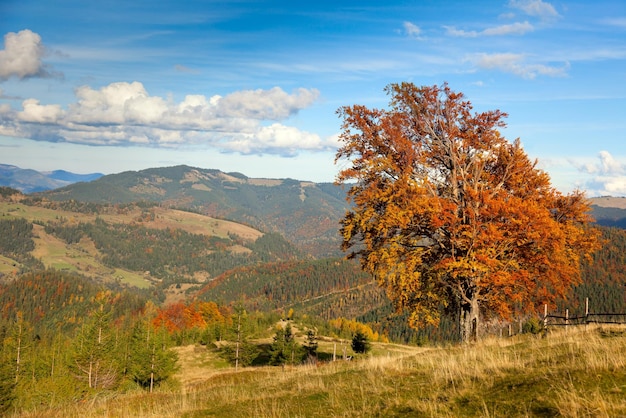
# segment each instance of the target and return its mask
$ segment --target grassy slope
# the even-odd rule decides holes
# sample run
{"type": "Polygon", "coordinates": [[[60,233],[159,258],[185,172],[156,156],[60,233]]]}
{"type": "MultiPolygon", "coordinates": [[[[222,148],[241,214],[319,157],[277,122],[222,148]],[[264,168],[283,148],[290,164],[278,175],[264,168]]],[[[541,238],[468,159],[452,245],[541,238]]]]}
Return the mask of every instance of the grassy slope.
{"type": "MultiPolygon", "coordinates": [[[[91,240],[83,239],[78,245],[68,245],[61,240],[46,233],[41,225],[34,225],[35,242],[36,248],[32,255],[41,260],[46,267],[75,272],[91,277],[104,276],[115,278],[125,283],[142,288],[150,287],[151,283],[144,277],[143,272],[134,272],[122,269],[111,269],[101,264],[99,260],[100,255],[91,240]]],[[[179,210],[156,207],[149,209],[155,213],[154,221],[141,220],[145,227],[159,229],[180,229],[191,233],[222,237],[226,237],[230,234],[238,235],[246,240],[254,240],[263,235],[260,231],[238,223],[179,210]]],[[[0,215],[11,218],[25,218],[26,220],[44,223],[64,218],[76,223],[91,223],[98,217],[109,223],[118,223],[127,224],[136,223],[141,215],[141,209],[136,209],[127,213],[113,214],[107,213],[96,215],[24,205],[17,202],[0,201],[0,215]]],[[[5,257],[0,257],[0,272],[7,274],[16,273],[15,261],[5,257]]]]}
{"type": "MultiPolygon", "coordinates": [[[[54,411],[37,411],[51,417],[81,417],[104,416],[127,417],[288,417],[369,417],[373,416],[450,417],[467,416],[514,417],[520,416],[609,417],[626,416],[626,331],[598,328],[550,335],[546,340],[529,336],[487,341],[466,347],[422,348],[375,344],[373,354],[348,362],[340,361],[313,366],[304,366],[289,368],[269,367],[234,370],[219,363],[210,352],[189,348],[180,351],[183,366],[182,387],[163,389],[152,395],[137,392],[115,397],[102,396],[92,401],[54,411]]],[[[321,351],[332,351],[332,343],[328,342],[320,344],[321,351]]]]}

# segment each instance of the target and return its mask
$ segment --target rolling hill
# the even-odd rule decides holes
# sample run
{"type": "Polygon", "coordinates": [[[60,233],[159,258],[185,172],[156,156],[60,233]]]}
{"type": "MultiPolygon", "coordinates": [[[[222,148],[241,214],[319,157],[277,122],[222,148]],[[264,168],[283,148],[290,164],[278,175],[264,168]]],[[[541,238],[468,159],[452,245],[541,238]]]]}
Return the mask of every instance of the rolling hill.
{"type": "Polygon", "coordinates": [[[100,282],[116,281],[139,288],[156,288],[165,290],[172,285],[202,283],[215,277],[232,268],[262,262],[274,262],[301,258],[300,252],[276,233],[264,233],[247,225],[190,212],[150,205],[127,204],[118,206],[32,200],[21,194],[0,197],[0,274],[10,279],[23,272],[45,268],[79,273],[100,282]]]}
{"type": "MultiPolygon", "coordinates": [[[[345,191],[342,187],[329,183],[317,183],[287,179],[250,178],[240,173],[228,173],[217,170],[196,168],[185,165],[126,172],[104,176],[99,174],[79,175],[60,170],[49,173],[42,173],[9,165],[0,165],[0,186],[7,186],[55,201],[68,200],[97,203],[120,204],[142,201],[156,202],[165,207],[183,208],[210,216],[228,219],[250,225],[260,230],[277,232],[286,237],[304,251],[316,257],[339,256],[338,222],[348,208],[345,191]]],[[[626,198],[610,197],[590,198],[592,214],[599,225],[626,228],[626,198]]]]}
{"type": "Polygon", "coordinates": [[[345,192],[341,187],[328,183],[317,183],[286,179],[265,179],[251,178],[239,173],[225,173],[220,171],[180,166],[126,172],[104,176],[92,182],[75,184],[33,195],[50,200],[59,201],[74,200],[84,202],[118,204],[142,201],[156,202],[165,207],[191,210],[209,216],[233,220],[267,232],[277,232],[286,237],[302,250],[316,257],[339,255],[338,221],[344,214],[348,206],[345,200],[345,192]]]}

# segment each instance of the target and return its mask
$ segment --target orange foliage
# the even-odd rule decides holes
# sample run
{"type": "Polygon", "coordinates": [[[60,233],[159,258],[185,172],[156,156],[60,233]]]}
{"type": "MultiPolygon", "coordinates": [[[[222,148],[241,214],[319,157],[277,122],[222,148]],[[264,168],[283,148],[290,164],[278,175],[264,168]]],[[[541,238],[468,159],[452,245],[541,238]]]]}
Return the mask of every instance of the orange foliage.
{"type": "Polygon", "coordinates": [[[563,195],[551,186],[549,176],[527,157],[519,141],[509,142],[498,131],[506,115],[498,110],[471,114],[471,103],[445,85],[419,88],[408,82],[386,88],[392,97],[390,110],[373,110],[357,105],[340,109],[343,120],[342,146],[337,153],[336,160],[348,160],[350,165],[339,173],[337,182],[352,182],[348,195],[354,205],[342,221],[343,249],[352,251],[349,256],[360,258],[363,268],[375,276],[399,309],[410,311],[410,325],[437,324],[442,306],[460,313],[461,337],[466,341],[470,326],[477,323],[480,315],[507,317],[530,310],[537,304],[552,303],[579,280],[581,258],[597,250],[597,233],[586,226],[589,208],[582,193],[563,195]]]}
{"type": "Polygon", "coordinates": [[[220,309],[215,302],[193,302],[188,305],[183,302],[177,302],[162,308],[157,309],[156,314],[152,322],[155,327],[160,328],[165,328],[171,333],[187,330],[195,328],[202,329],[214,324],[228,324],[232,321],[226,308],[220,309]]]}
{"type": "Polygon", "coordinates": [[[389,342],[387,337],[383,335],[379,335],[379,333],[372,330],[370,326],[367,325],[354,320],[350,320],[345,318],[337,318],[329,320],[329,325],[334,328],[341,332],[347,331],[353,334],[359,331],[370,341],[378,341],[387,343],[389,342]]]}

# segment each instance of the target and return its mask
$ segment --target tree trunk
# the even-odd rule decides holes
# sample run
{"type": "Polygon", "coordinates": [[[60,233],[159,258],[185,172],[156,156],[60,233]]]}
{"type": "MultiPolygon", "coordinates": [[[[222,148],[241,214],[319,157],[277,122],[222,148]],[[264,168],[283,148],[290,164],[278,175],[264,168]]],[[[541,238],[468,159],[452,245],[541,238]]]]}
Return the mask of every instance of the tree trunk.
{"type": "Polygon", "coordinates": [[[459,321],[461,342],[464,343],[475,342],[477,339],[477,334],[480,318],[479,305],[477,295],[470,295],[470,302],[463,300],[461,303],[459,321]]]}
{"type": "Polygon", "coordinates": [[[154,392],[153,391],[154,383],[154,379],[155,359],[155,354],[156,348],[153,344],[151,358],[151,365],[150,384],[150,393],[154,392]]]}

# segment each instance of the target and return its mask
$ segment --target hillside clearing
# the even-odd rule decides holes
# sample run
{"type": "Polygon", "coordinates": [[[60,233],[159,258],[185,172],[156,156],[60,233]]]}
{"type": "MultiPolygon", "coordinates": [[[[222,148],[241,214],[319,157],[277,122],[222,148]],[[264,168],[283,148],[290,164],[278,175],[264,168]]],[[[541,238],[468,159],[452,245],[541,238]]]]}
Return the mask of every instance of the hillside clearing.
{"type": "Polygon", "coordinates": [[[58,221],[61,217],[75,223],[93,223],[97,217],[108,223],[114,223],[129,224],[140,223],[149,228],[160,229],[179,229],[191,233],[222,237],[227,237],[235,234],[245,240],[253,241],[264,235],[262,232],[248,226],[235,222],[211,217],[195,213],[180,210],[157,207],[150,208],[147,212],[155,214],[152,220],[146,218],[144,210],[137,208],[117,213],[88,214],[58,209],[49,209],[36,206],[30,206],[19,203],[0,201],[0,212],[3,216],[24,218],[31,222],[35,221],[44,223],[58,221]]]}
{"type": "MultiPolygon", "coordinates": [[[[291,416],[306,417],[403,417],[508,417],[527,416],[550,417],[613,417],[626,415],[626,333],[623,329],[603,328],[551,334],[546,340],[530,336],[485,341],[475,345],[434,348],[405,347],[400,349],[376,343],[374,354],[350,360],[292,367],[268,367],[235,369],[218,364],[218,358],[201,346],[182,347],[179,352],[182,365],[179,386],[163,387],[152,395],[137,391],[113,398],[103,395],[86,404],[68,406],[62,410],[48,411],[50,417],[93,417],[97,416],[134,417],[287,417],[291,416]]],[[[41,416],[23,414],[19,417],[41,416]]]]}

